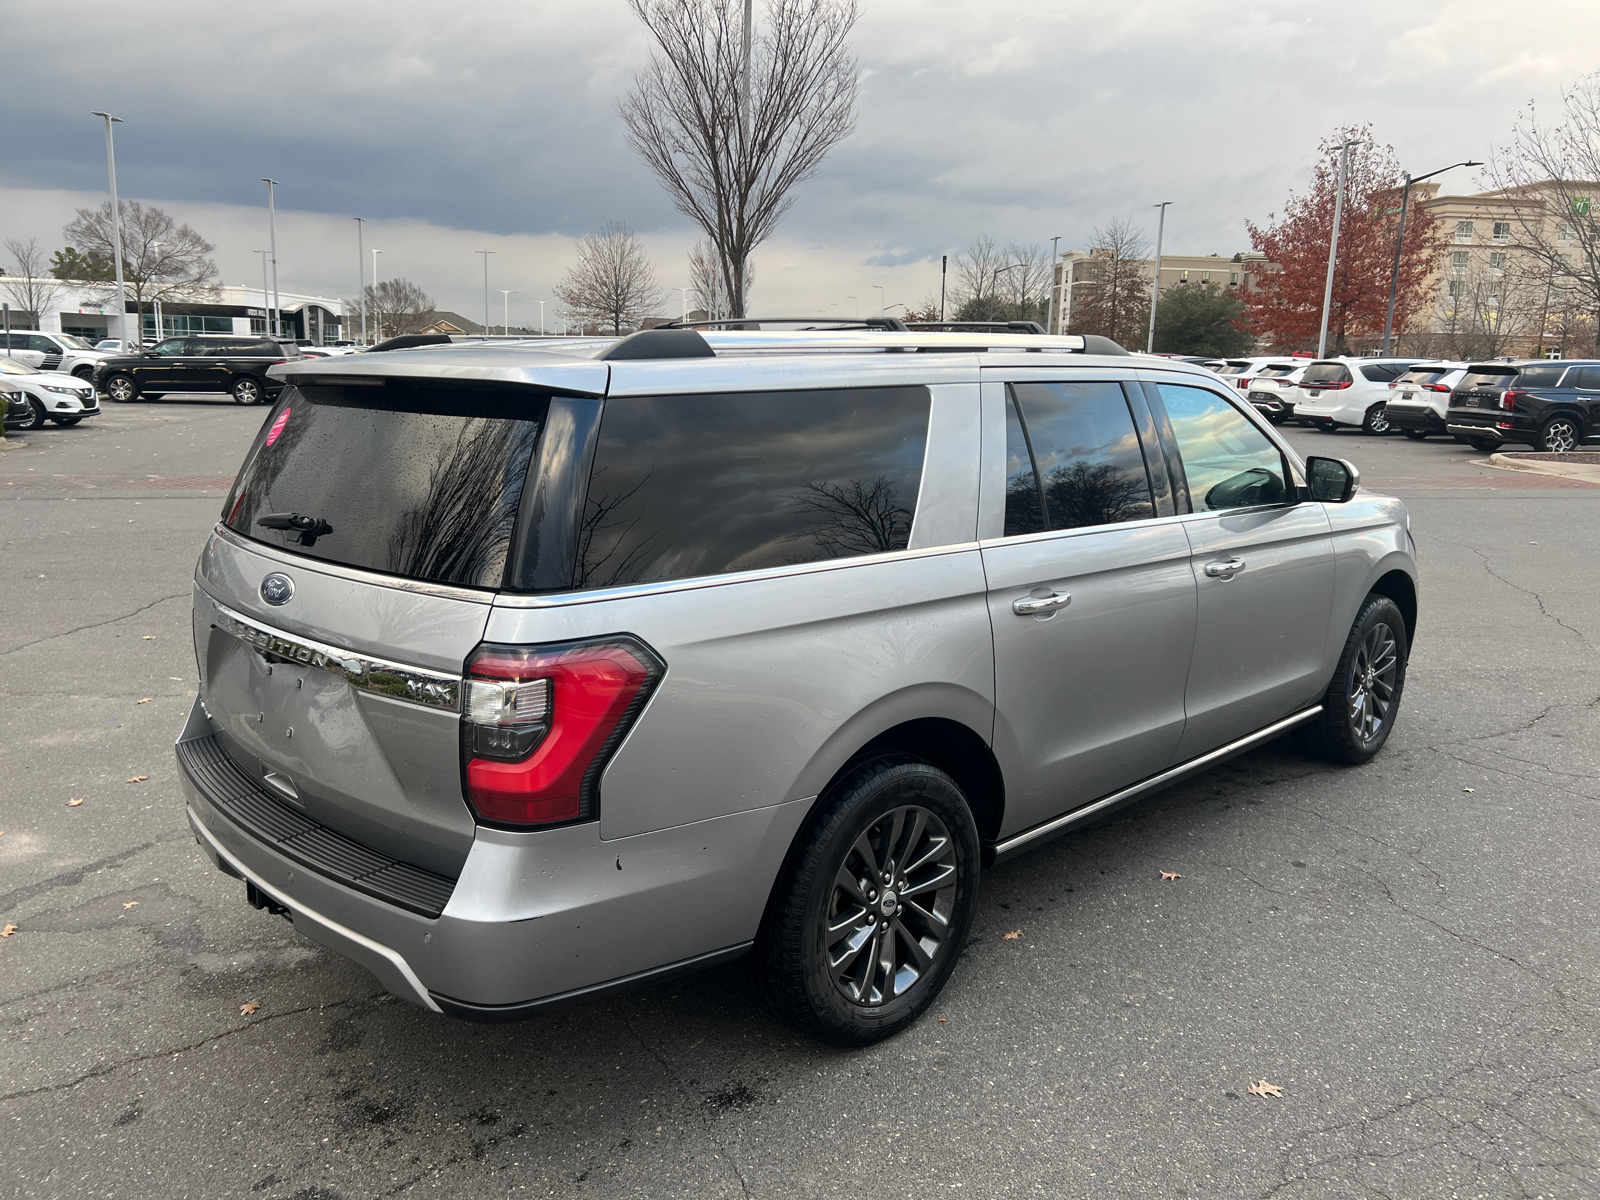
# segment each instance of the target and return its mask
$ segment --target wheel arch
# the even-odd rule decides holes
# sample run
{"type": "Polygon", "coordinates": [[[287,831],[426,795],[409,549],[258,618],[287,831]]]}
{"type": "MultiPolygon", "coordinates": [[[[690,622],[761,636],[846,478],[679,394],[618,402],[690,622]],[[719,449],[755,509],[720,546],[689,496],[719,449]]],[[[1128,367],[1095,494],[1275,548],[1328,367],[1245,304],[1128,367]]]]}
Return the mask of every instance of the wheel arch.
{"type": "Polygon", "coordinates": [[[1368,589],[1368,594],[1381,594],[1392,600],[1400,610],[1406,627],[1408,653],[1414,642],[1418,616],[1418,602],[1415,582],[1409,574],[1397,566],[1381,574],[1368,589]]]}

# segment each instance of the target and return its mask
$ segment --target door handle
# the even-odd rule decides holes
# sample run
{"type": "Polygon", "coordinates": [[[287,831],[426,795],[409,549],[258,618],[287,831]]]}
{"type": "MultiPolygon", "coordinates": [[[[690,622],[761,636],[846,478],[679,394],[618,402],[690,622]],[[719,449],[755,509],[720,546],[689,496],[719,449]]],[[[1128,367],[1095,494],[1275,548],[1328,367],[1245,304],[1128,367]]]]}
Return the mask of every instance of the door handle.
{"type": "Polygon", "coordinates": [[[1204,568],[1205,575],[1212,578],[1229,579],[1237,572],[1245,568],[1247,563],[1235,556],[1227,559],[1214,561],[1206,564],[1204,568]]]}
{"type": "Polygon", "coordinates": [[[1019,616],[1032,616],[1049,615],[1071,603],[1071,594],[1053,594],[1043,597],[1026,597],[1016,600],[1013,604],[1013,611],[1019,616]]]}

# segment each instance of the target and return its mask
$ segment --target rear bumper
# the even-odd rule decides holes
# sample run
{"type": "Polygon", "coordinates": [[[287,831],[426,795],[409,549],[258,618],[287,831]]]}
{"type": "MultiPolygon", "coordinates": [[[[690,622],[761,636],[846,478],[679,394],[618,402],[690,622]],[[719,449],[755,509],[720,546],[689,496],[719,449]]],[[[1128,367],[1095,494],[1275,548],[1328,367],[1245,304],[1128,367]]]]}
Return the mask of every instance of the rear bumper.
{"type": "Polygon", "coordinates": [[[1387,406],[1385,415],[1391,424],[1396,428],[1404,430],[1422,430],[1429,433],[1442,434],[1448,432],[1445,418],[1433,409],[1422,407],[1398,407],[1391,403],[1387,406]]]}
{"type": "Polygon", "coordinates": [[[1271,417],[1292,417],[1294,413],[1294,405],[1283,399],[1258,393],[1250,393],[1247,397],[1249,403],[1264,415],[1271,417]]]}
{"type": "Polygon", "coordinates": [[[1492,425],[1463,424],[1456,422],[1448,422],[1446,428],[1448,433],[1462,437],[1491,439],[1502,442],[1514,440],[1512,431],[1501,430],[1492,425]]]}
{"type": "MultiPolygon", "coordinates": [[[[392,993],[428,1009],[480,1020],[514,1019],[607,990],[641,984],[727,960],[749,949],[788,847],[811,805],[801,800],[627,838],[604,841],[597,822],[523,834],[481,827],[443,912],[432,918],[358,891],[279,852],[229,818],[179,756],[180,776],[197,841],[219,869],[245,880],[288,911],[298,931],[367,968],[392,993]]],[[[197,697],[179,743],[212,735],[211,723],[197,697]]]]}

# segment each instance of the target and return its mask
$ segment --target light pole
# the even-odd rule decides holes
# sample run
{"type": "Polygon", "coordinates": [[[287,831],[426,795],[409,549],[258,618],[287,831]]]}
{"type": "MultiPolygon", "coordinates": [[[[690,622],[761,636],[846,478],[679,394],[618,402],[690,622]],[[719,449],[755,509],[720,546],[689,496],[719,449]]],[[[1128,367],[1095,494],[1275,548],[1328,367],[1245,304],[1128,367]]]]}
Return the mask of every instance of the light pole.
{"type": "Polygon", "coordinates": [[[859,320],[859,302],[858,298],[852,295],[846,297],[855,302],[854,307],[854,319],[859,320]]]}
{"type": "Polygon", "coordinates": [[[113,224],[113,248],[118,314],[118,331],[124,354],[129,349],[126,326],[126,308],[122,250],[123,244],[120,210],[115,174],[113,124],[122,123],[121,119],[104,112],[97,111],[90,114],[102,117],[105,124],[109,183],[113,224]]]}
{"type": "Polygon", "coordinates": [[[884,315],[885,309],[886,293],[883,285],[870,285],[876,290],[880,290],[880,316],[884,315]]]}
{"type": "Polygon", "coordinates": [[[269,232],[272,263],[272,285],[273,295],[272,314],[272,331],[277,336],[282,336],[281,305],[278,288],[275,231],[275,216],[274,191],[278,181],[265,177],[260,177],[268,186],[267,191],[269,215],[269,232]]]}
{"type": "Polygon", "coordinates": [[[1051,287],[1049,308],[1047,318],[1047,328],[1050,333],[1055,334],[1059,332],[1056,326],[1056,322],[1061,285],[1058,281],[1059,261],[1058,244],[1061,236],[1052,236],[1051,277],[1051,287]]]}
{"type": "MultiPolygon", "coordinates": [[[[164,328],[162,304],[159,292],[152,297],[156,335],[158,342],[164,335],[164,328]]],[[[153,240],[151,244],[155,252],[155,262],[151,269],[146,273],[146,280],[152,279],[160,267],[160,248],[163,243],[153,240]]]]}
{"type": "Polygon", "coordinates": [[[1317,357],[1323,358],[1325,353],[1341,219],[1344,188],[1348,170],[1349,149],[1361,143],[1353,140],[1339,145],[1340,160],[1334,217],[1327,270],[1317,357]]]}
{"type": "Polygon", "coordinates": [[[1173,203],[1169,201],[1153,205],[1159,209],[1158,232],[1154,276],[1151,297],[1151,309],[1146,353],[1153,353],[1153,344],[1156,313],[1159,297],[1159,283],[1161,270],[1165,209],[1173,203]]]}
{"type": "Polygon", "coordinates": [[[263,317],[264,333],[270,333],[271,299],[270,292],[268,288],[267,265],[269,250],[256,250],[252,252],[262,255],[263,285],[263,317]]]}
{"type": "Polygon", "coordinates": [[[358,226],[358,293],[361,315],[361,345],[368,345],[367,334],[367,309],[365,291],[365,256],[363,248],[364,218],[354,218],[358,226]]]}
{"type": "Polygon", "coordinates": [[[503,334],[509,337],[509,294],[520,294],[514,290],[498,289],[502,291],[503,297],[503,334]]]}
{"type": "Polygon", "coordinates": [[[1391,338],[1397,295],[1397,290],[1410,189],[1412,183],[1424,180],[1460,166],[1475,166],[1484,164],[1475,160],[1468,160],[1415,177],[1406,172],[1392,272],[1382,350],[1382,356],[1388,356],[1391,348],[1391,338]]]}
{"type": "Polygon", "coordinates": [[[483,256],[484,302],[484,323],[483,328],[486,336],[489,332],[489,295],[487,265],[487,258],[495,251],[485,250],[474,251],[483,256]]]}
{"type": "Polygon", "coordinates": [[[547,301],[541,300],[536,302],[540,305],[540,337],[545,336],[545,327],[544,308],[547,301]]]}
{"type": "Polygon", "coordinates": [[[378,262],[378,256],[382,251],[374,248],[371,252],[373,265],[372,270],[374,336],[374,343],[382,339],[381,316],[381,303],[378,296],[379,275],[378,262]]]}

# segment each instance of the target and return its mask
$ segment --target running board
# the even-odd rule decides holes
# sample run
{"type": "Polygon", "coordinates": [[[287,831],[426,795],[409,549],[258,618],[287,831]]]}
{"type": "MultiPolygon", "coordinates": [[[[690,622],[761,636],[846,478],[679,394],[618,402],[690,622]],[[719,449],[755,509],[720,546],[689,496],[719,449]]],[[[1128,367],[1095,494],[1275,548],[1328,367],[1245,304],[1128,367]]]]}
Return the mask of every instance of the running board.
{"type": "Polygon", "coordinates": [[[1089,804],[996,843],[987,857],[987,865],[994,865],[1083,823],[1112,811],[1148,793],[1203,771],[1280,735],[1320,715],[1324,707],[1317,705],[1277,722],[1254,733],[1089,804]]]}

